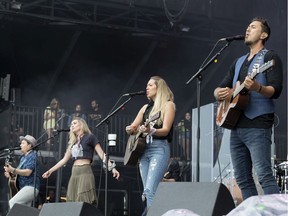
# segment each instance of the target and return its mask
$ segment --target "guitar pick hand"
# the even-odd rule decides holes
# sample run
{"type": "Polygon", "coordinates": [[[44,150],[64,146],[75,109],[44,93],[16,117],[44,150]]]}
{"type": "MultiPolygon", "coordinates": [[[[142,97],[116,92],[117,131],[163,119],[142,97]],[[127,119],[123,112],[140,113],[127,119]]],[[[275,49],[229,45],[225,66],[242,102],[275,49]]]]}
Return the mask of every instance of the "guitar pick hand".
{"type": "Polygon", "coordinates": [[[218,88],[215,94],[215,97],[216,99],[221,101],[226,99],[230,94],[231,93],[230,88],[226,88],[228,87],[224,88],[218,88]]]}

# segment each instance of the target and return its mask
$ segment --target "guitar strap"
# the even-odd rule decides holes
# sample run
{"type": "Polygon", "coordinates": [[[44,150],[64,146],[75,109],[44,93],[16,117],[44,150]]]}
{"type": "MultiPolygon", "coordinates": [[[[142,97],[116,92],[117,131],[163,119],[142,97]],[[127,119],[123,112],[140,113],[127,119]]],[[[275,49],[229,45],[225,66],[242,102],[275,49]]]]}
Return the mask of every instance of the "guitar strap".
{"type": "Polygon", "coordinates": [[[149,115],[154,105],[154,101],[151,100],[147,105],[147,106],[144,112],[143,118],[143,122],[142,122],[144,125],[144,120],[145,122],[148,118],[149,120],[149,115]]]}
{"type": "Polygon", "coordinates": [[[17,168],[20,169],[21,169],[23,165],[26,161],[26,157],[25,156],[21,156],[20,161],[20,162],[17,168]]]}
{"type": "MultiPolygon", "coordinates": [[[[249,67],[248,71],[251,71],[257,69],[263,63],[263,59],[265,55],[268,50],[264,48],[256,55],[256,59],[253,59],[249,67]]],[[[242,66],[247,57],[248,57],[249,53],[239,58],[236,63],[235,67],[235,71],[233,79],[233,86],[235,86],[235,85],[238,80],[239,74],[242,66]]]]}
{"type": "Polygon", "coordinates": [[[31,149],[27,155],[22,154],[24,155],[21,155],[20,160],[20,162],[18,166],[17,167],[18,169],[22,169],[23,168],[23,164],[26,162],[27,158],[26,156],[31,153],[32,153],[32,151],[31,149]]]}
{"type": "MultiPolygon", "coordinates": [[[[143,121],[148,121],[149,117],[149,115],[154,105],[154,101],[150,101],[147,106],[144,112],[143,119],[143,121]]],[[[146,134],[146,143],[152,143],[153,141],[153,136],[148,134],[146,134]]],[[[156,120],[149,122],[150,129],[151,128],[153,128],[156,123],[157,120],[156,120]]]]}

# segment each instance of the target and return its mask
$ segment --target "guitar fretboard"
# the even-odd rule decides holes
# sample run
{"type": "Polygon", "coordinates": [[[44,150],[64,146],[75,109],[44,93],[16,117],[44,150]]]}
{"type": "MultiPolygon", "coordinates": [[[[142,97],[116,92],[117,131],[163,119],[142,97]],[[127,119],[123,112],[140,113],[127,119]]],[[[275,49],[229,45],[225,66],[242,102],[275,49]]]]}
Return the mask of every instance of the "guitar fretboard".
{"type": "MultiPolygon", "coordinates": [[[[250,78],[253,79],[258,75],[258,74],[263,72],[269,68],[274,65],[274,60],[271,60],[267,62],[260,66],[260,67],[253,70],[252,71],[249,75],[250,78]]],[[[235,98],[245,87],[244,82],[234,90],[233,94],[233,98],[235,98]]]]}

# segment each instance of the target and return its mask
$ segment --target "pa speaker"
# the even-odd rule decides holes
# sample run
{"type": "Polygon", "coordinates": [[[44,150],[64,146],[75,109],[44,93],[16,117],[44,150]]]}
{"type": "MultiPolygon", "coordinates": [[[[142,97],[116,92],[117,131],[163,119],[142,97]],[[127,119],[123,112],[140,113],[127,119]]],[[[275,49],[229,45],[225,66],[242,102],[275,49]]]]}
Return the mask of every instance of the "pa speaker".
{"type": "Polygon", "coordinates": [[[38,209],[24,205],[20,204],[14,204],[12,208],[8,213],[7,216],[20,216],[18,215],[25,216],[39,216],[39,212],[40,212],[38,209]]]}
{"type": "Polygon", "coordinates": [[[211,183],[175,182],[161,182],[158,187],[155,196],[154,200],[152,205],[148,211],[148,216],[162,215],[168,211],[174,209],[185,209],[190,210],[196,214],[203,216],[214,216],[225,215],[235,208],[235,205],[232,197],[227,187],[222,184],[216,183],[211,183]]]}
{"type": "Polygon", "coordinates": [[[68,202],[66,203],[45,203],[42,208],[40,212],[39,216],[56,216],[60,215],[71,216],[103,216],[99,209],[98,209],[92,205],[84,202],[68,202]]]}

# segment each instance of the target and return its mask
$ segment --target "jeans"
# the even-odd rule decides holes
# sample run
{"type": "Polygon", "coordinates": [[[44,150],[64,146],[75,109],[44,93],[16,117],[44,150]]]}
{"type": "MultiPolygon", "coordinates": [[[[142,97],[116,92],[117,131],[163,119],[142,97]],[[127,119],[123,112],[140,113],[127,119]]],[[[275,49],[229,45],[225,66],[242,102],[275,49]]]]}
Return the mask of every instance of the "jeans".
{"type": "Polygon", "coordinates": [[[170,156],[170,147],[167,140],[162,140],[154,139],[151,143],[147,143],[146,145],[144,154],[141,156],[140,161],[139,167],[143,185],[143,195],[146,199],[147,203],[147,208],[149,208],[152,204],[158,185],[161,181],[168,167],[168,163],[170,156]]]}
{"type": "Polygon", "coordinates": [[[231,130],[230,143],[230,149],[233,166],[237,183],[242,192],[243,200],[251,196],[258,195],[257,189],[253,178],[252,167],[254,167],[256,173],[259,181],[265,194],[274,194],[280,192],[279,188],[273,175],[271,160],[271,139],[272,129],[254,128],[238,128],[234,130],[231,130]]]}
{"type": "MultiPolygon", "coordinates": [[[[12,197],[9,201],[9,206],[11,210],[15,203],[26,205],[29,206],[33,205],[32,204],[33,199],[34,201],[34,187],[30,186],[25,186],[19,191],[18,191],[16,195],[12,197]]],[[[39,191],[37,188],[36,191],[35,197],[37,197],[39,191]]]]}

